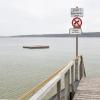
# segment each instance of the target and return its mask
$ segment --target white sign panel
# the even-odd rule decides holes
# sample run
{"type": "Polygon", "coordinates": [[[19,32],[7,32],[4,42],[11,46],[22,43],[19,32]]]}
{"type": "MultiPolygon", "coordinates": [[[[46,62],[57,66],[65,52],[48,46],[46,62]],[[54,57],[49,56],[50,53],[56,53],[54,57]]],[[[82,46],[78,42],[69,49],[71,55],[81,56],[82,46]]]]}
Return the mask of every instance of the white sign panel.
{"type": "Polygon", "coordinates": [[[79,8],[78,7],[74,8],[71,8],[71,17],[83,17],[83,8],[79,8]]]}
{"type": "Polygon", "coordinates": [[[80,29],[72,28],[70,29],[69,30],[69,34],[81,34],[82,32],[82,30],[80,29]]]}

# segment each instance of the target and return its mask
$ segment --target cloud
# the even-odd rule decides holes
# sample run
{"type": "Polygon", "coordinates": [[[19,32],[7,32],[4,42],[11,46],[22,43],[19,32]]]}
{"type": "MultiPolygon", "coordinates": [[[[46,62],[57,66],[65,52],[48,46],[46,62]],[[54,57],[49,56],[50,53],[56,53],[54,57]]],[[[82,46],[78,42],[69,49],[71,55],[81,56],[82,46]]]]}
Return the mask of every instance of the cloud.
{"type": "Polygon", "coordinates": [[[99,8],[100,1],[96,0],[80,0],[75,1],[71,0],[0,0],[0,35],[8,35],[33,34],[41,34],[64,33],[68,33],[69,28],[71,28],[72,27],[71,22],[72,18],[70,16],[70,8],[75,7],[77,6],[75,5],[79,5],[79,7],[83,7],[84,9],[84,13],[83,24],[82,29],[83,27],[83,31],[100,31],[99,25],[100,27],[99,19],[100,15],[99,11],[100,7],[99,8]]]}

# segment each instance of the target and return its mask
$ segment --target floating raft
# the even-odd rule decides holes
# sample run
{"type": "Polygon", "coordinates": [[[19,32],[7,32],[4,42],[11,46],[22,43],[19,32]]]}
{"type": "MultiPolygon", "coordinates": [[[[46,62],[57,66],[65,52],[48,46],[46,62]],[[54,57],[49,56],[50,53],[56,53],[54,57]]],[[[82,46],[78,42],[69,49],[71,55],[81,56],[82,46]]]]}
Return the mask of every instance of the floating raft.
{"type": "Polygon", "coordinates": [[[49,48],[49,45],[35,45],[33,46],[23,46],[23,48],[32,49],[44,49],[49,48]]]}

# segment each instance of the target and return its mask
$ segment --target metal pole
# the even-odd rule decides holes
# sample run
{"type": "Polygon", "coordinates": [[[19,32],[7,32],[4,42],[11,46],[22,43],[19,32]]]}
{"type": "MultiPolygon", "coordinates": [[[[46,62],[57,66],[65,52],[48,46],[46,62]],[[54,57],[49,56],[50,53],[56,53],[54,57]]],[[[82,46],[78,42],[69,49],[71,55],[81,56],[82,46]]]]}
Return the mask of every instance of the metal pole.
{"type": "Polygon", "coordinates": [[[78,54],[78,33],[76,36],[76,54],[75,67],[75,81],[79,81],[79,80],[78,71],[79,73],[78,64],[78,58],[77,60],[78,54]]]}
{"type": "Polygon", "coordinates": [[[76,35],[76,58],[78,55],[78,35],[76,35]]]}

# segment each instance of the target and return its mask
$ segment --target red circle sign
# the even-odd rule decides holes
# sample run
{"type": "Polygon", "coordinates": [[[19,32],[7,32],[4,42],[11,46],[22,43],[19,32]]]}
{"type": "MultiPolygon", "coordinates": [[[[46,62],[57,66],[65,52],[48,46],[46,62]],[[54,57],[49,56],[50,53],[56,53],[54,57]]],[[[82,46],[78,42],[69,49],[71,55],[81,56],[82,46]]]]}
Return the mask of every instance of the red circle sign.
{"type": "Polygon", "coordinates": [[[79,18],[77,17],[73,19],[72,22],[72,26],[75,28],[81,28],[82,24],[82,20],[79,18]]]}

